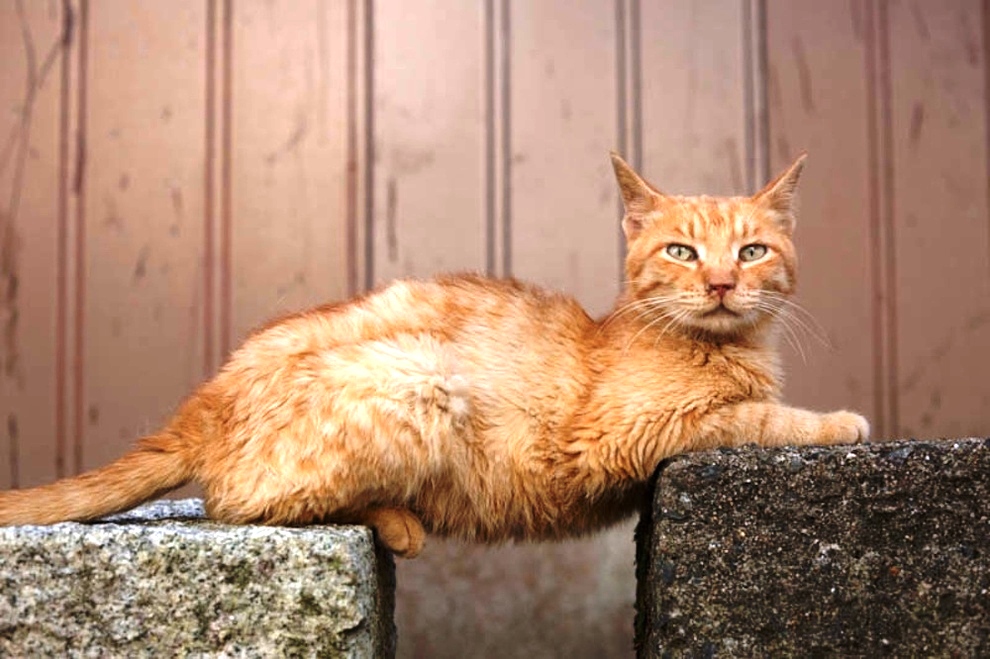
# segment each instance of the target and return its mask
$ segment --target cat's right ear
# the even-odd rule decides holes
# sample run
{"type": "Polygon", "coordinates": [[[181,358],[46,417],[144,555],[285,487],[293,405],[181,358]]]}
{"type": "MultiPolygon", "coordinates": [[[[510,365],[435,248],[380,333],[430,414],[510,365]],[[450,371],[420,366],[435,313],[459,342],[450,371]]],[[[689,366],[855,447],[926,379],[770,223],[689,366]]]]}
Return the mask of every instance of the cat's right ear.
{"type": "Polygon", "coordinates": [[[642,231],[647,214],[657,210],[663,195],[647,182],[613,150],[610,155],[624,205],[625,213],[622,224],[627,240],[632,240],[642,231]]]}

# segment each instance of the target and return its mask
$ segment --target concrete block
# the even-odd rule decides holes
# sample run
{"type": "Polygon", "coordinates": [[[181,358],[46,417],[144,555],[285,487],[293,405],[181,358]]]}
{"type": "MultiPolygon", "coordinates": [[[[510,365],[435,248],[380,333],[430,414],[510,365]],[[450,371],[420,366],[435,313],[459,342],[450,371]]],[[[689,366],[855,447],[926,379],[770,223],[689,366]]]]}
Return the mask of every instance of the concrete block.
{"type": "Polygon", "coordinates": [[[0,527],[0,656],[225,656],[389,657],[394,655],[394,567],[390,554],[376,547],[371,532],[363,527],[314,527],[296,528],[224,525],[205,520],[199,500],[160,502],[92,524],[65,523],[46,527],[0,527]]]}
{"type": "Polygon", "coordinates": [[[990,440],[973,439],[956,441],[875,443],[849,447],[722,450],[676,457],[660,468],[651,510],[645,513],[637,533],[638,581],[636,635],[639,656],[990,656],[990,440]]]}

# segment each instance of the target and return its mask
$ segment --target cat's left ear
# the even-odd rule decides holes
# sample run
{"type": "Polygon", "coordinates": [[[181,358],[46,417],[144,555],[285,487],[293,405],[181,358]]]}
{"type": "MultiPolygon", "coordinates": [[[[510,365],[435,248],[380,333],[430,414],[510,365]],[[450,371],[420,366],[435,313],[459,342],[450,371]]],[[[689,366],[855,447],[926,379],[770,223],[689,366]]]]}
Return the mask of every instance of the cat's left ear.
{"type": "Polygon", "coordinates": [[[807,157],[807,153],[801,153],[790,167],[765,186],[762,190],[752,197],[755,202],[775,215],[782,230],[788,233],[793,231],[795,223],[795,215],[794,200],[797,187],[807,157]]]}

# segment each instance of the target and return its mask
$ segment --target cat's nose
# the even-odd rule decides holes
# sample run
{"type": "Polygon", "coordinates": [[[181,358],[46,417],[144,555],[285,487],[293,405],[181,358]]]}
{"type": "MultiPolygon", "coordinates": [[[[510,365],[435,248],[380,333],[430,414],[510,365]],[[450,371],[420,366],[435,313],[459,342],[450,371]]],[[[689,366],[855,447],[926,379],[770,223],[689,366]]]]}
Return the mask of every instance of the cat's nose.
{"type": "Polygon", "coordinates": [[[724,299],[727,293],[735,288],[735,284],[731,283],[712,283],[707,286],[709,294],[713,293],[717,294],[720,299],[724,299]]]}

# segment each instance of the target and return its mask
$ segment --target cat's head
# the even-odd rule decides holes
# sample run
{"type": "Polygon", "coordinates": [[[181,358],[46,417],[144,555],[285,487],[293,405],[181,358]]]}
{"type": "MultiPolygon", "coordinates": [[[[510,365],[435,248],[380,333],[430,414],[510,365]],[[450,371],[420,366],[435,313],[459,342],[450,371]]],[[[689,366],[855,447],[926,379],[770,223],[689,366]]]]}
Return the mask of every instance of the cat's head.
{"type": "Polygon", "coordinates": [[[642,316],[663,329],[679,329],[721,336],[743,334],[776,315],[795,288],[796,260],[792,237],[795,224],[794,193],[805,161],[804,154],[759,192],[750,197],[673,196],[664,194],[647,182],[615,153],[612,158],[625,209],[622,225],[627,241],[626,271],[628,292],[642,316]]]}

